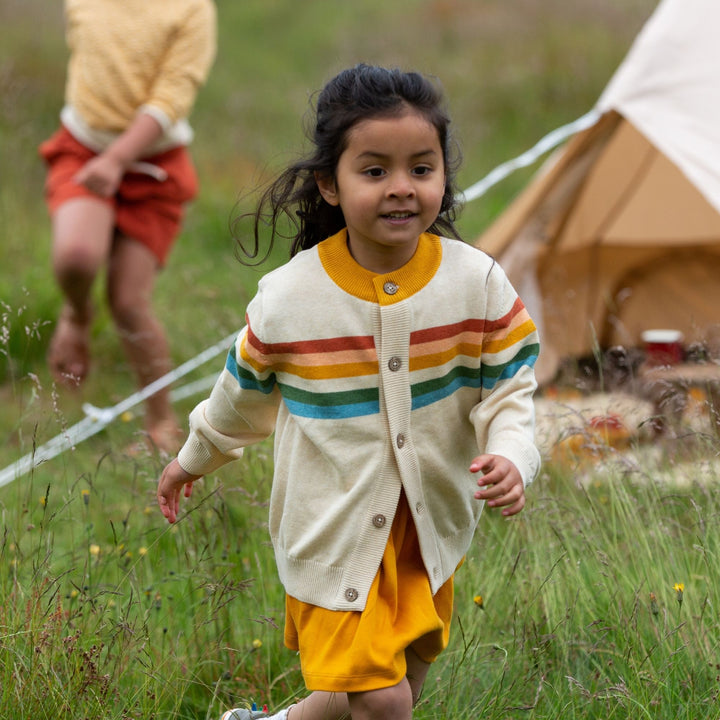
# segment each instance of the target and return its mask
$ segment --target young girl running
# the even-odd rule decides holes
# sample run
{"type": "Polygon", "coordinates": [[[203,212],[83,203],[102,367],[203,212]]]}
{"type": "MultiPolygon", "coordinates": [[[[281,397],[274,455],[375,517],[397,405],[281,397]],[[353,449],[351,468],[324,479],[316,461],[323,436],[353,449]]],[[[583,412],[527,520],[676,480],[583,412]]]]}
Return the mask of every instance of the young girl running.
{"type": "MultiPolygon", "coordinates": [[[[265,191],[255,216],[254,257],[259,247],[259,226],[269,221],[274,241],[282,213],[298,222],[290,262],[265,276],[247,310],[246,323],[211,394],[190,415],[190,434],[178,457],[165,468],[159,481],[158,502],[168,522],[176,521],[181,493],[189,497],[194,480],[241,456],[243,447],[276,432],[269,526],[280,577],[286,591],[285,645],[299,651],[302,673],[311,695],[270,717],[295,720],[410,718],[430,665],[447,645],[453,604],[453,576],[467,551],[484,504],[514,516],[525,504],[524,488],[539,471],[539,455],[534,443],[533,366],[538,350],[536,327],[499,266],[482,252],[459,241],[453,225],[456,195],[448,120],[437,87],[418,74],[361,65],[336,75],[318,96],[313,155],[289,168],[265,191]]],[[[244,720],[267,715],[244,709],[226,711],[223,720],[244,720]]]]}

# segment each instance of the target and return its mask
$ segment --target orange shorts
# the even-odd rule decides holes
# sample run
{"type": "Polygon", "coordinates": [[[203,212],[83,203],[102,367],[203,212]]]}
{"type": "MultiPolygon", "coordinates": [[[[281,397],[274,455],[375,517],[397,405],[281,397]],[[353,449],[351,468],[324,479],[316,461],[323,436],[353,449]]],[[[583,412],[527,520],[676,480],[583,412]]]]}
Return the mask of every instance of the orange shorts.
{"type": "Polygon", "coordinates": [[[189,152],[182,146],[142,160],[159,168],[168,175],[162,182],[147,174],[131,171],[126,173],[115,196],[111,198],[101,198],[73,180],[75,173],[96,154],[76,140],[65,127],[61,127],[54,135],[40,145],[39,151],[48,168],[45,190],[46,201],[51,213],[68,200],[80,197],[91,197],[108,203],[114,208],[116,228],[119,232],[144,244],[158,259],[162,266],[180,230],[185,204],[196,196],[198,189],[197,176],[189,152]]]}
{"type": "Polygon", "coordinates": [[[407,671],[405,653],[411,647],[424,662],[432,663],[447,646],[453,607],[453,577],[449,579],[433,597],[427,574],[421,559],[417,535],[404,494],[402,494],[380,568],[371,587],[366,607],[363,611],[332,611],[302,602],[290,596],[286,596],[285,645],[292,650],[299,650],[301,670],[308,689],[335,692],[362,692],[396,685],[404,678],[407,671]]]}

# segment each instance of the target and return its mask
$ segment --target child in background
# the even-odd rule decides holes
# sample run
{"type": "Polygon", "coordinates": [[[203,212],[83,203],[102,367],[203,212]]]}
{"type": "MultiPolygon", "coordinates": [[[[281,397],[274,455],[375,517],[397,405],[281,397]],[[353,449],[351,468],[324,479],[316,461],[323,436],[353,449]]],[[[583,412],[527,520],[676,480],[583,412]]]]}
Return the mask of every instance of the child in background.
{"type": "MultiPolygon", "coordinates": [[[[49,369],[57,382],[76,388],[87,376],[90,364],[89,340],[92,318],[91,291],[97,272],[106,267],[108,302],[125,350],[142,388],[172,369],[164,330],[152,310],[152,296],[155,279],[180,229],[184,205],[197,194],[197,177],[186,147],[192,139],[192,130],[187,120],[200,85],[205,81],[216,51],[216,10],[211,0],[169,0],[160,4],[141,0],[65,0],[66,35],[70,53],[61,128],[39,148],[48,166],[46,198],[52,217],[53,242],[52,255],[54,273],[65,300],[48,351],[49,369]]],[[[145,421],[149,439],[158,449],[176,452],[180,444],[180,432],[166,388],[147,399],[145,421]]]]}
{"type": "MultiPolygon", "coordinates": [[[[243,447],[275,433],[274,468],[269,527],[286,599],[285,644],[298,652],[309,697],[270,716],[276,720],[409,719],[430,666],[447,645],[453,604],[453,576],[469,547],[484,504],[511,516],[523,510],[525,488],[539,470],[539,454],[534,444],[533,366],[538,350],[536,327],[500,267],[482,252],[459,241],[453,225],[456,193],[447,118],[438,88],[418,74],[361,65],[338,74],[318,96],[313,155],[288,168],[263,195],[255,219],[255,255],[263,222],[275,229],[283,212],[298,222],[291,261],[265,276],[247,310],[246,323],[210,396],[190,414],[190,437],[159,479],[158,503],[168,522],[176,522],[181,494],[189,497],[194,480],[241,456],[243,447]]],[[[265,713],[239,708],[225,712],[224,720],[266,717],[265,713]]]]}

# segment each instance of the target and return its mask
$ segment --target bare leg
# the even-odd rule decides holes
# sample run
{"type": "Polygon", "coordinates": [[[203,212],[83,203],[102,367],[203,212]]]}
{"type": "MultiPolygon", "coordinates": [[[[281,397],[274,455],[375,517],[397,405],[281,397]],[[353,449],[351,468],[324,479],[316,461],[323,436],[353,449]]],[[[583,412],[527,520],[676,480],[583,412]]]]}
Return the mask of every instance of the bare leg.
{"type": "Polygon", "coordinates": [[[404,678],[398,685],[373,691],[353,693],[335,693],[316,691],[290,709],[287,720],[351,720],[409,720],[412,712],[412,693],[408,680],[404,678]]]}
{"type": "Polygon", "coordinates": [[[430,666],[418,656],[412,648],[407,648],[406,653],[407,671],[406,678],[396,686],[369,693],[335,693],[315,691],[290,709],[287,720],[349,720],[351,707],[353,709],[352,720],[360,720],[367,718],[410,718],[414,707],[419,700],[430,666]]]}
{"type": "Polygon", "coordinates": [[[335,693],[319,691],[315,691],[291,708],[287,720],[345,720],[350,718],[348,701],[346,693],[335,693]]]}
{"type": "Polygon", "coordinates": [[[412,713],[413,701],[411,688],[408,679],[405,678],[395,686],[371,691],[355,693],[348,693],[348,699],[352,720],[410,720],[412,713]]]}
{"type": "MultiPolygon", "coordinates": [[[[108,291],[110,308],[129,361],[138,379],[139,386],[143,387],[156,380],[171,370],[172,366],[165,332],[152,309],[152,296],[157,270],[157,258],[143,245],[126,237],[118,237],[114,243],[109,263],[108,276],[108,291]]],[[[146,400],[145,424],[150,440],[158,449],[171,453],[177,452],[181,443],[181,432],[171,405],[168,388],[164,388],[146,400]]]]}
{"type": "Polygon", "coordinates": [[[114,220],[113,210],[107,203],[91,198],[77,198],[62,204],[53,214],[53,236],[52,259],[54,273],[64,297],[64,303],[48,351],[48,366],[55,380],[71,387],[77,387],[87,376],[90,361],[89,338],[92,315],[90,295],[95,277],[109,257],[114,220]]]}
{"type": "Polygon", "coordinates": [[[412,647],[408,647],[405,651],[407,668],[406,676],[410,686],[412,694],[412,703],[413,707],[418,703],[430,666],[430,664],[421,659],[415,652],[412,647]]]}

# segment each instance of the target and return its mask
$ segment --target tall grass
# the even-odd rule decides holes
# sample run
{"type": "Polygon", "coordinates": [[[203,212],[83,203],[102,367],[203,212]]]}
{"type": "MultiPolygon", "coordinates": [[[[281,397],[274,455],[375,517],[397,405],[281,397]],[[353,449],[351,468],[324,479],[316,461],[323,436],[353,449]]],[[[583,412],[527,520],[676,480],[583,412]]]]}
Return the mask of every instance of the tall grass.
{"type": "MultiPolygon", "coordinates": [[[[241,462],[198,484],[177,526],[164,526],[153,503],[158,458],[133,458],[109,451],[90,473],[38,472],[3,493],[0,557],[0,710],[3,717],[205,718],[219,716],[221,709],[251,698],[279,706],[302,693],[297,657],[282,647],[283,601],[264,527],[271,468],[270,447],[254,447],[241,462]]],[[[654,718],[717,718],[719,645],[717,563],[720,552],[719,505],[714,488],[691,484],[683,491],[619,474],[582,490],[569,473],[551,465],[530,493],[529,509],[511,523],[487,512],[458,578],[455,624],[450,648],[433,669],[417,718],[625,718],[633,714],[654,718]]]]}
{"type": "MultiPolygon", "coordinates": [[[[139,416],[130,414],[85,442],[0,489],[0,717],[21,720],[72,718],[199,720],[218,717],[227,706],[254,700],[278,707],[303,694],[297,656],[282,648],[283,595],[275,570],[265,522],[272,466],[270,443],[249,449],[243,460],[198,483],[178,525],[167,527],[154,505],[155,486],[164,458],[128,451],[139,431],[139,416]]],[[[700,462],[718,454],[716,437],[698,444],[696,465],[660,458],[632,468],[620,463],[602,473],[585,467],[583,484],[574,468],[548,462],[521,516],[509,522],[487,512],[457,579],[457,602],[451,646],[434,667],[415,717],[422,718],[698,718],[718,718],[718,506],[715,464],[696,477],[700,462]]],[[[355,3],[220,0],[220,54],[193,118],[198,137],[194,150],[203,185],[169,266],[159,279],[156,300],[180,363],[238,327],[261,272],[234,263],[228,221],[237,199],[282,163],[302,141],[300,121],[312,91],[340,67],[362,60],[413,67],[438,75],[445,85],[466,160],[459,184],[464,187],[553,128],[589,110],[654,1],[613,2],[408,0],[355,3]]],[[[43,173],[34,149],[53,129],[62,96],[65,53],[58,7],[35,0],[11,0],[0,5],[0,243],[6,272],[0,274],[1,468],[61,433],[83,416],[82,401],[103,407],[126,397],[134,387],[97,287],[98,315],[93,331],[94,370],[81,397],[60,391],[49,380],[43,361],[59,298],[49,272],[48,221],[41,202],[43,173]]],[[[460,228],[471,239],[524,182],[521,174],[464,213],[460,228]]],[[[180,400],[177,412],[184,417],[196,399],[180,400]]],[[[201,367],[188,381],[212,371],[201,367]]]]}

